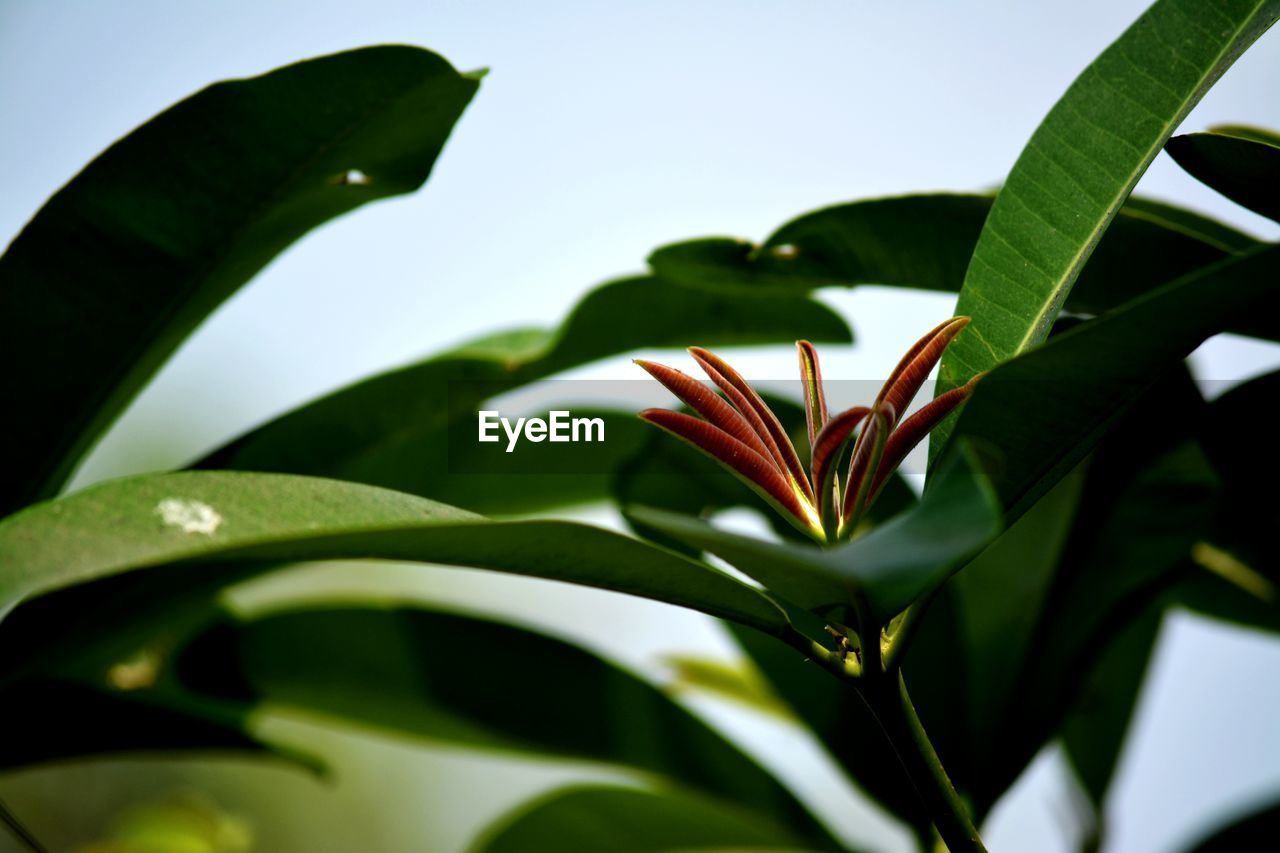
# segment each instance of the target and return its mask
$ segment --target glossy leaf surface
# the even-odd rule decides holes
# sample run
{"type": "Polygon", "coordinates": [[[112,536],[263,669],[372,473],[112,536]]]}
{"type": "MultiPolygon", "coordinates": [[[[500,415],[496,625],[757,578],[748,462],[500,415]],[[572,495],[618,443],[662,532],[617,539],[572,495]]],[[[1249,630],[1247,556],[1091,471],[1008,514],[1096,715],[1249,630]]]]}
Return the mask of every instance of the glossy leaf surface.
{"type": "Polygon", "coordinates": [[[784,623],[782,613],[764,596],[720,571],[603,529],[567,522],[492,522],[465,511],[412,496],[366,486],[312,478],[228,472],[188,472],[117,480],[28,509],[0,522],[0,601],[11,604],[31,596],[91,580],[142,568],[183,563],[372,558],[460,565],[579,583],[655,598],[775,631],[784,623]]]}
{"type": "MultiPolygon", "coordinates": [[[[1089,257],[1142,174],[1189,111],[1244,50],[1280,16],[1280,3],[1275,0],[1233,0],[1208,7],[1193,0],[1158,0],[1074,81],[1031,137],[995,200],[968,266],[956,313],[973,318],[968,331],[943,358],[939,374],[940,393],[1043,343],[1089,257]]],[[[939,438],[946,438],[950,427],[944,422],[939,438]]]]}
{"type": "Polygon", "coordinates": [[[6,371],[2,389],[6,405],[24,416],[6,418],[0,435],[5,475],[0,491],[0,515],[57,492],[83,454],[180,343],[214,309],[294,241],[318,225],[368,202],[416,190],[427,178],[453,126],[478,87],[479,75],[458,74],[441,56],[413,47],[374,47],[298,63],[255,78],[218,83],[166,110],[110,147],[48,201],[0,258],[0,361],[24,368],[6,371]]]}

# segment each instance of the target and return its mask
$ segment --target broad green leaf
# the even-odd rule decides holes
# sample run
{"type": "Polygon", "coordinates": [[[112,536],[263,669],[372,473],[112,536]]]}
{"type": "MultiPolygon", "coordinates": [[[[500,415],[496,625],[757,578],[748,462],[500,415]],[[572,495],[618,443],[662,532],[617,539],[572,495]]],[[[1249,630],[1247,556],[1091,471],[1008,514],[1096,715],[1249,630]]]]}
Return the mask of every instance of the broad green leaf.
{"type": "Polygon", "coordinates": [[[677,850],[803,850],[803,843],[760,820],[759,816],[744,810],[736,810],[684,792],[596,786],[561,788],[515,809],[483,834],[471,849],[476,853],[654,853],[677,850]]]}
{"type": "Polygon", "coordinates": [[[1133,623],[1149,619],[1152,633],[1165,605],[1165,590],[1178,581],[1186,555],[1212,519],[1216,495],[1216,478],[1190,438],[1204,406],[1188,374],[1182,370],[1153,389],[1112,427],[1092,459],[1050,491],[1011,527],[1006,536],[963,570],[946,588],[960,622],[960,640],[914,646],[907,664],[925,664],[929,673],[962,655],[966,661],[970,726],[963,739],[978,757],[957,781],[968,790],[978,813],[984,813],[1018,777],[1035,755],[1073,719],[1098,725],[1090,733],[1091,752],[1082,756],[1092,790],[1101,791],[1125,730],[1132,697],[1091,693],[1098,683],[1124,680],[1113,671],[1125,667],[1134,691],[1146,668],[1140,638],[1128,641],[1133,623]]]}
{"type": "Polygon", "coordinates": [[[1247,850],[1264,850],[1274,846],[1276,839],[1280,834],[1280,801],[1257,805],[1254,811],[1237,816],[1229,822],[1216,828],[1186,848],[1187,853],[1235,853],[1247,850]]]}
{"type": "Polygon", "coordinates": [[[1195,133],[1173,137],[1166,145],[1166,150],[1180,166],[1203,183],[1244,207],[1276,221],[1280,221],[1280,136],[1245,128],[1219,127],[1205,133],[1195,133]]]}
{"type": "Polygon", "coordinates": [[[28,679],[2,691],[6,727],[23,735],[11,738],[0,752],[0,769],[8,770],[60,760],[122,754],[227,751],[268,756],[270,748],[243,731],[244,721],[230,714],[219,715],[213,707],[202,707],[200,712],[124,692],[112,692],[70,680],[28,679]]]}
{"type": "MultiPolygon", "coordinates": [[[[830,286],[887,285],[958,293],[983,224],[992,206],[991,195],[929,194],[845,203],[805,214],[780,227],[759,246],[731,238],[708,238],[669,245],[654,251],[649,260],[657,274],[685,285],[730,292],[793,292],[830,286]]],[[[1146,199],[1131,198],[1116,216],[1067,299],[1066,309],[1077,314],[1100,314],[1186,273],[1257,245],[1252,237],[1192,212],[1146,199]]],[[[1280,322],[1268,316],[1240,319],[1228,330],[1280,341],[1280,322]]]]}
{"type": "Polygon", "coordinates": [[[1066,477],[950,581],[947,587],[961,627],[953,648],[967,659],[966,696],[973,737],[988,745],[997,743],[1002,736],[1004,700],[1019,689],[1017,666],[1024,658],[1023,649],[1032,642],[1048,599],[1053,578],[1080,502],[1083,477],[1074,472],[1066,477]]]}
{"type": "MultiPolygon", "coordinates": [[[[213,453],[197,466],[318,475],[372,484],[451,501],[485,512],[531,511],[599,494],[616,453],[628,450],[640,433],[632,416],[608,421],[606,442],[564,474],[549,474],[556,466],[538,461],[543,473],[503,473],[500,467],[477,482],[467,461],[497,445],[477,446],[477,413],[486,399],[575,366],[642,347],[686,346],[691,344],[750,345],[797,340],[850,341],[848,325],[828,308],[802,294],[737,298],[678,286],[650,277],[609,282],[588,294],[557,330],[492,336],[422,362],[359,382],[274,420],[213,453]]],[[[587,445],[575,444],[569,449],[581,454],[587,445]]]]}
{"type": "Polygon", "coordinates": [[[41,593],[132,570],[163,565],[251,561],[279,562],[347,558],[370,558],[450,564],[571,582],[662,600],[776,632],[785,624],[781,611],[762,594],[714,569],[630,538],[585,525],[550,521],[497,522],[418,497],[360,485],[312,478],[230,472],[187,472],[136,477],[105,483],[70,496],[34,506],[0,522],[0,609],[41,593]]]}
{"type": "Polygon", "coordinates": [[[1179,586],[1178,603],[1209,616],[1267,630],[1280,631],[1280,551],[1273,533],[1280,524],[1280,503],[1276,499],[1274,485],[1280,477],[1280,459],[1265,450],[1272,443],[1271,416],[1280,388],[1280,370],[1256,378],[1228,391],[1210,404],[1199,438],[1223,486],[1223,503],[1212,528],[1192,553],[1187,579],[1179,586]]]}
{"type": "MultiPolygon", "coordinates": [[[[1028,142],[997,197],[973,253],[956,310],[974,321],[944,356],[938,373],[941,393],[1042,343],[1092,252],[1142,174],[1189,111],[1243,51],[1275,21],[1280,12],[1278,0],[1228,0],[1208,5],[1191,0],[1158,0],[1074,81],[1028,142]]],[[[952,426],[944,422],[938,435],[941,444],[952,426]]]]}
{"type": "Polygon", "coordinates": [[[431,611],[418,606],[362,607],[348,605],[287,610],[242,622],[225,617],[192,640],[173,663],[181,681],[194,692],[249,711],[260,704],[311,711],[334,721],[472,747],[605,762],[648,773],[750,811],[823,847],[833,846],[828,836],[790,793],[754,761],[652,685],[582,649],[542,634],[477,617],[431,611]],[[491,667],[496,660],[511,659],[495,677],[477,677],[491,667]]]}
{"type": "Polygon", "coordinates": [[[2,396],[15,416],[5,419],[0,515],[58,491],[88,448],[189,333],[222,302],[288,246],[312,228],[372,200],[412,192],[424,183],[452,128],[478,87],[479,74],[459,74],[444,59],[423,49],[397,46],[360,49],[295,64],[258,77],[215,84],[166,110],[110,147],[48,201],[0,258],[0,315],[7,325],[0,339],[0,361],[23,368],[6,370],[2,396]]]}
{"type": "MultiPolygon", "coordinates": [[[[1084,678],[1061,729],[1063,751],[1083,789],[1092,802],[1097,823],[1105,821],[1104,806],[1149,668],[1162,623],[1165,603],[1162,599],[1147,610],[1119,626],[1084,678]]],[[[1106,829],[1104,824],[1095,834],[1105,837],[1106,829]]]]}
{"type": "Polygon", "coordinates": [[[628,515],[640,523],[671,536],[689,546],[715,554],[786,599],[821,616],[830,616],[849,623],[848,613],[861,599],[870,615],[882,625],[924,593],[940,584],[965,560],[992,540],[1002,528],[996,497],[966,453],[958,453],[914,509],[841,546],[825,549],[772,543],[724,531],[695,518],[643,507],[628,509],[628,515]]]}
{"type": "Polygon", "coordinates": [[[1113,422],[1142,392],[1235,317],[1265,309],[1277,297],[1275,283],[1280,273],[1280,248],[1272,246],[1226,260],[1164,286],[1104,316],[1069,329],[1041,347],[1000,365],[980,382],[957,421],[953,437],[967,439],[979,450],[1007,513],[1016,517],[1084,458],[1113,422]]]}

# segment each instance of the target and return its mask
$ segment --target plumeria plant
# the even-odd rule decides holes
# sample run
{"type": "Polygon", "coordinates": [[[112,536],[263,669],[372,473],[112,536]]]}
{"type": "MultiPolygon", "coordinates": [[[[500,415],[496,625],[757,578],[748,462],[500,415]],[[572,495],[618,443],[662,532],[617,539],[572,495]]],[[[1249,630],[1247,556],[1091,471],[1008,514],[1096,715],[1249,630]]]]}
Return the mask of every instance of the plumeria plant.
{"type": "MultiPolygon", "coordinates": [[[[796,217],[759,242],[714,236],[659,247],[645,273],[592,288],[556,328],[500,332],[339,389],[211,447],[191,447],[187,465],[69,489],[83,458],[190,332],[291,243],[337,215],[421,187],[482,79],[421,48],[383,45],[326,56],[201,90],[120,139],[51,197],[0,256],[0,358],[6,415],[0,426],[0,821],[23,849],[125,849],[163,833],[174,849],[340,849],[349,817],[314,776],[333,757],[317,737],[261,726],[265,712],[293,710],[336,730],[379,731],[517,757],[610,767],[520,803],[473,835],[475,853],[701,850],[982,850],[979,830],[1037,757],[1055,748],[1073,794],[1062,847],[1112,850],[1113,779],[1166,614],[1177,611],[1280,633],[1279,464],[1270,432],[1280,373],[1253,376],[1217,396],[1194,383],[1185,359],[1219,333],[1280,343],[1280,245],[1193,211],[1132,193],[1160,152],[1226,199],[1280,223],[1280,134],[1237,124],[1173,136],[1204,94],[1280,15],[1280,0],[1158,0],[1065,91],[995,194],[926,193],[837,204],[796,217]],[[639,363],[693,412],[601,408],[608,439],[596,445],[538,443],[558,464],[473,473],[477,415],[494,399],[586,364],[700,342],[710,347],[788,346],[797,338],[804,400],[768,399],[708,348],[688,351],[718,391],[652,360],[639,363]],[[576,612],[559,606],[512,623],[510,587],[483,593],[462,613],[408,585],[368,590],[369,561],[391,561],[405,577],[444,566],[570,583],[697,611],[734,646],[730,655],[670,657],[661,676],[633,670],[563,635],[576,612]],[[821,300],[823,289],[869,285],[952,294],[956,314],[912,346],[874,398],[831,414],[815,347],[852,343],[850,321],[821,300]],[[764,761],[683,698],[742,704],[763,723],[798,729],[851,781],[832,808],[799,795],[764,761]],[[179,754],[197,784],[210,753],[258,757],[300,771],[261,778],[253,763],[218,768],[229,810],[141,803],[117,821],[94,805],[156,788],[144,764],[117,765],[110,797],[89,797],[86,763],[179,754]],[[740,506],[783,518],[770,537],[733,532],[716,514],[740,506]],[[252,607],[233,607],[227,591],[289,567],[293,572],[252,607]],[[343,592],[315,588],[311,561],[356,561],[343,592]],[[896,469],[927,437],[929,466],[918,494],[896,469]],[[613,510],[611,527],[555,517],[579,504],[613,510]],[[274,795],[288,787],[317,820],[293,821],[274,795]],[[936,367],[937,393],[912,413],[912,402],[936,367]],[[855,816],[879,813],[878,833],[855,816]],[[807,459],[789,436],[807,435],[807,459]]],[[[1269,849],[1280,827],[1280,806],[1266,805],[1193,842],[1197,849],[1269,849]]],[[[365,823],[350,848],[404,850],[405,814],[450,811],[416,789],[386,808],[387,838],[365,823]]],[[[416,849],[448,850],[433,821],[416,849]]]]}
{"type": "MultiPolygon", "coordinates": [[[[639,365],[701,417],[652,407],[639,416],[701,451],[745,482],[790,522],[822,546],[835,547],[859,534],[861,518],[906,456],[970,395],[979,377],[942,394],[905,420],[900,419],[953,339],[970,323],[969,317],[955,317],[932,329],[906,352],[869,406],[855,406],[830,416],[816,347],[808,341],[797,342],[810,454],[807,470],[780,420],[753,387],[723,359],[698,346],[688,352],[725,397],[682,372],[648,360],[636,360],[639,365]],[[837,474],[848,451],[845,476],[837,474]]],[[[824,628],[838,643],[834,652],[797,634],[793,638],[799,648],[856,685],[901,759],[950,850],[981,849],[981,840],[914,710],[899,668],[914,620],[898,619],[894,629],[855,595],[852,609],[858,620],[852,627],[837,623],[824,628]]],[[[657,527],[664,527],[661,517],[648,517],[657,527]]],[[[679,537],[680,525],[667,528],[679,537]]]]}

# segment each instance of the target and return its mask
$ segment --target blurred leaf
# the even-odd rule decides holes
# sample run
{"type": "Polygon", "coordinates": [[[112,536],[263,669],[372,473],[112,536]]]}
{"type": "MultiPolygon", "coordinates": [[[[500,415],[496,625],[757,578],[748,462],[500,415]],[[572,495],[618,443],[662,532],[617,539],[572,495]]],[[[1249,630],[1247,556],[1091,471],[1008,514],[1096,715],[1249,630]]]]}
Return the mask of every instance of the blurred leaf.
{"type": "Polygon", "coordinates": [[[79,459],[188,334],[221,303],[296,239],[320,224],[372,200],[412,192],[424,183],[452,127],[478,87],[478,75],[459,74],[441,57],[422,49],[396,46],[356,50],[295,64],[256,78],[218,83],[171,107],[110,147],[48,201],[0,258],[0,313],[8,322],[0,341],[0,361],[23,368],[5,371],[3,396],[11,410],[25,415],[4,420],[5,476],[0,493],[0,515],[58,491],[79,459]]]}
{"type": "Polygon", "coordinates": [[[224,620],[195,639],[178,658],[178,675],[189,688],[224,702],[299,708],[345,722],[479,748],[531,752],[617,764],[657,775],[750,810],[823,846],[831,846],[823,830],[785,788],[755,762],[652,685],[582,649],[545,635],[481,618],[437,612],[414,606],[387,608],[346,606],[285,611],[246,621],[224,620]]]}
{"type": "Polygon", "coordinates": [[[1175,366],[1208,337],[1222,330],[1231,318],[1259,308],[1266,300],[1276,298],[1275,282],[1280,274],[1280,248],[1273,246],[1227,260],[1162,287],[1102,317],[1081,324],[1051,339],[1048,343],[999,366],[980,382],[956,423],[953,439],[967,438],[979,452],[1007,512],[1015,518],[1085,457],[1117,417],[1165,372],[1175,366]]]}
{"type": "MultiPolygon", "coordinates": [[[[556,331],[491,336],[411,366],[364,380],[276,419],[215,452],[196,466],[318,475],[361,482],[457,502],[482,512],[529,511],[559,505],[590,495],[605,482],[595,473],[610,466],[585,463],[578,473],[502,476],[499,468],[477,485],[464,461],[480,451],[475,438],[477,412],[484,400],[575,366],[643,347],[685,346],[697,342],[719,345],[752,345],[808,338],[823,341],[850,341],[848,325],[831,310],[803,295],[764,295],[738,298],[681,287],[651,277],[615,281],[589,292],[556,331]]],[[[595,452],[605,456],[631,448],[636,426],[628,417],[625,423],[611,421],[609,441],[595,452]],[[626,444],[610,444],[616,431],[626,444]]],[[[569,450],[581,453],[584,445],[572,445],[569,450]]]]}
{"type": "Polygon", "coordinates": [[[311,769],[319,769],[319,761],[254,739],[244,707],[194,698],[171,677],[169,662],[189,633],[221,614],[216,595],[226,585],[274,567],[266,563],[240,563],[231,565],[200,565],[173,572],[131,572],[71,587],[21,603],[0,622],[0,705],[24,733],[22,748],[2,751],[0,766],[17,767],[57,760],[126,753],[200,750],[268,752],[311,769]]]}
{"type": "Polygon", "coordinates": [[[717,658],[680,654],[674,654],[663,657],[663,663],[672,670],[673,678],[666,688],[673,693],[701,693],[713,695],[767,715],[790,719],[792,715],[787,706],[774,695],[757,670],[751,666],[726,662],[717,658]]]}
{"type": "Polygon", "coordinates": [[[660,851],[709,849],[726,850],[780,849],[800,852],[802,843],[760,820],[757,815],[734,809],[679,791],[584,786],[559,789],[518,807],[485,832],[472,849],[474,853],[654,853],[660,851]]]}
{"type": "Polygon", "coordinates": [[[826,549],[772,543],[718,529],[698,519],[651,508],[638,507],[627,510],[627,515],[692,547],[711,552],[790,601],[821,616],[852,624],[846,613],[854,606],[856,596],[864,599],[868,612],[880,625],[948,577],[967,558],[997,535],[1002,524],[993,493],[965,452],[947,466],[914,509],[845,544],[826,549]]]}
{"type": "Polygon", "coordinates": [[[762,594],[721,572],[630,538],[592,527],[566,522],[493,522],[458,509],[416,497],[360,485],[312,478],[228,472],[186,472],[115,480],[23,511],[0,522],[0,602],[11,604],[36,594],[135,569],[174,564],[252,561],[282,562],[315,559],[372,558],[452,564],[565,581],[654,598],[749,624],[767,632],[779,632],[786,623],[782,612],[762,594]]]}
{"type": "Polygon", "coordinates": [[[1226,825],[1220,826],[1187,848],[1188,853],[1238,853],[1238,851],[1265,850],[1274,846],[1276,838],[1280,835],[1280,802],[1273,802],[1262,806],[1251,813],[1239,816],[1226,825]]]}
{"type": "Polygon", "coordinates": [[[76,853],[248,853],[253,847],[253,833],[249,824],[241,818],[225,811],[210,799],[191,792],[133,806],[115,820],[107,840],[76,848],[76,853]]]}
{"type": "MultiPolygon", "coordinates": [[[[246,720],[238,711],[203,703],[196,709],[161,691],[112,691],[71,680],[32,678],[22,680],[0,692],[5,710],[5,724],[23,735],[9,740],[0,752],[0,769],[12,769],[59,760],[111,755],[167,752],[227,752],[269,755],[275,750],[245,732],[246,720]]],[[[317,767],[313,759],[300,759],[305,766],[317,767]]],[[[291,760],[299,760],[300,756],[284,755],[291,760]]]]}
{"type": "MultiPolygon", "coordinates": [[[[939,394],[1044,342],[1081,269],[1127,197],[1175,128],[1226,69],[1280,14],[1278,0],[1227,0],[1213,5],[1213,25],[1206,25],[1206,6],[1191,0],[1158,0],[1074,81],[1028,142],[997,197],[976,246],[955,313],[974,318],[970,326],[944,356],[939,371],[939,394]]],[[[937,445],[944,444],[954,422],[941,425],[937,445]]]]}
{"type": "MultiPolygon", "coordinates": [[[[805,214],[780,227],[759,246],[731,238],[704,238],[660,247],[649,259],[657,275],[688,285],[733,292],[786,292],[830,286],[887,285],[958,293],[982,226],[992,207],[991,195],[926,194],[851,202],[805,214]]],[[[1066,309],[1078,314],[1101,314],[1153,288],[1222,258],[1255,247],[1258,241],[1229,227],[1186,210],[1145,199],[1132,198],[1122,207],[1067,298],[1066,309]]],[[[1271,317],[1249,317],[1236,322],[1231,331],[1280,340],[1280,323],[1271,317]]]]}
{"type": "Polygon", "coordinates": [[[1246,208],[1276,221],[1280,221],[1280,136],[1245,128],[1217,127],[1208,132],[1187,134],[1172,138],[1166,145],[1166,150],[1181,167],[1206,185],[1246,208]]]}

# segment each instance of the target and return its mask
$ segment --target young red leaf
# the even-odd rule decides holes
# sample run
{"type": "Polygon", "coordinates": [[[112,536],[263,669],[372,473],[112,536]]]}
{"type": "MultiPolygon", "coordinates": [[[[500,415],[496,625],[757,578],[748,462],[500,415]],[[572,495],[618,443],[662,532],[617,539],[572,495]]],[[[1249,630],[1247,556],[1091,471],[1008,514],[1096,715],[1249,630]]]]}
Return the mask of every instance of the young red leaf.
{"type": "Polygon", "coordinates": [[[905,458],[943,419],[953,411],[968,397],[983,374],[979,374],[964,385],[942,394],[901,423],[889,437],[872,488],[871,497],[872,501],[888,477],[902,462],[905,458]]]}
{"type": "Polygon", "coordinates": [[[812,445],[811,472],[813,486],[819,497],[819,505],[820,511],[832,496],[828,477],[833,474],[839,459],[841,449],[857,427],[870,413],[870,408],[860,406],[851,408],[830,419],[819,433],[812,445]]]}
{"type": "Polygon", "coordinates": [[[852,528],[857,522],[867,503],[874,474],[878,469],[896,413],[888,403],[880,403],[875,408],[856,442],[850,462],[850,466],[842,503],[842,528],[852,528]]]}
{"type": "Polygon", "coordinates": [[[933,368],[941,358],[948,345],[970,322],[969,317],[953,317],[930,331],[913,346],[895,368],[877,396],[876,403],[888,402],[899,416],[904,413],[933,368]]]}
{"type": "Polygon", "coordinates": [[[701,347],[691,347],[689,352],[713,381],[727,393],[772,451],[781,471],[787,472],[812,505],[815,498],[802,465],[792,443],[777,418],[746,380],[722,359],[701,347]]]}
{"type": "Polygon", "coordinates": [[[819,361],[816,349],[809,341],[798,341],[797,345],[804,396],[808,434],[811,450],[815,445],[818,435],[827,422],[828,413],[822,381],[819,361]]]}
{"type": "Polygon", "coordinates": [[[640,418],[664,430],[695,447],[722,464],[736,474],[768,501],[793,519],[798,527],[807,533],[821,539],[823,535],[821,523],[811,503],[788,482],[786,475],[775,467],[772,462],[717,426],[689,415],[664,409],[649,409],[640,413],[640,418]]]}
{"type": "Polygon", "coordinates": [[[654,362],[638,359],[634,361],[683,402],[712,424],[719,427],[767,459],[771,458],[771,453],[744,417],[734,408],[700,382],[678,370],[654,362]]]}

